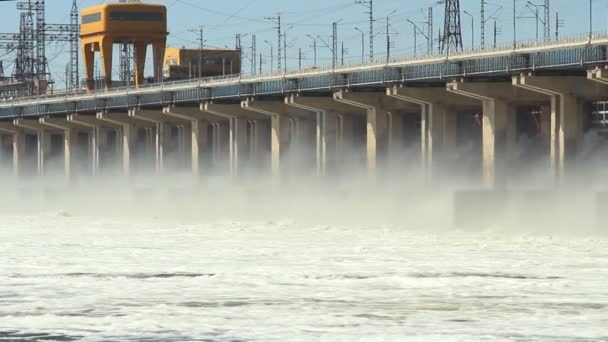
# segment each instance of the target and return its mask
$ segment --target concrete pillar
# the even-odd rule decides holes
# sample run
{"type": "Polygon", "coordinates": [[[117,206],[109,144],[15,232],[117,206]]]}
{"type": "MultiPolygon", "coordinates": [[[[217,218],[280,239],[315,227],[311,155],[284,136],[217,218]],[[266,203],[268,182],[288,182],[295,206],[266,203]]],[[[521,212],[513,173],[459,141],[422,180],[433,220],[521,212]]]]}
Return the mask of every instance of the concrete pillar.
{"type": "Polygon", "coordinates": [[[303,111],[311,112],[314,119],[314,132],[316,168],[317,175],[321,176],[325,176],[330,169],[334,169],[339,165],[338,160],[338,155],[347,153],[347,150],[342,149],[347,143],[352,148],[352,119],[346,113],[353,110],[351,106],[336,101],[332,98],[328,97],[319,97],[295,96],[289,96],[287,101],[288,105],[303,111]],[[345,129],[348,131],[350,126],[350,131],[345,133],[345,129]]]}
{"type": "Polygon", "coordinates": [[[265,116],[269,118],[271,123],[270,129],[271,171],[274,177],[280,177],[283,170],[282,161],[286,156],[290,149],[291,140],[289,124],[290,115],[288,113],[287,100],[273,102],[269,101],[254,101],[250,99],[242,102],[242,108],[265,116]]]}
{"type": "Polygon", "coordinates": [[[131,163],[132,135],[136,128],[136,123],[134,119],[124,114],[116,114],[104,112],[98,112],[96,118],[108,124],[120,127],[119,131],[120,137],[120,144],[116,147],[120,149],[122,157],[122,169],[123,175],[127,177],[131,176],[131,163]]]}
{"type": "Polygon", "coordinates": [[[201,120],[192,120],[191,123],[191,168],[193,175],[197,176],[200,175],[200,156],[201,150],[200,146],[202,141],[207,141],[203,138],[207,133],[207,125],[201,120]]]}
{"type": "Polygon", "coordinates": [[[273,174],[279,176],[281,169],[281,146],[285,146],[289,144],[289,121],[287,117],[277,114],[273,114],[271,117],[271,166],[273,174]]]}
{"type": "Polygon", "coordinates": [[[14,119],[13,124],[18,127],[36,134],[37,138],[37,175],[40,176],[44,175],[45,163],[45,156],[48,151],[49,141],[49,136],[45,132],[44,127],[40,124],[38,120],[26,119],[14,119]]]}
{"type": "Polygon", "coordinates": [[[567,174],[568,168],[574,165],[574,161],[581,149],[583,134],[583,125],[582,98],[605,98],[605,87],[608,83],[601,72],[596,73],[590,72],[587,78],[577,77],[521,76],[514,76],[512,82],[514,86],[528,90],[546,96],[551,103],[551,131],[550,135],[551,165],[552,175],[556,182],[562,182],[567,174]]]}
{"type": "Polygon", "coordinates": [[[508,142],[508,125],[507,123],[511,116],[510,114],[513,110],[506,101],[496,95],[503,92],[498,87],[511,87],[507,85],[480,83],[452,82],[448,86],[448,90],[457,94],[481,101],[482,107],[482,172],[483,184],[486,189],[492,189],[504,187],[506,180],[506,168],[508,164],[508,145],[512,146],[515,142],[508,142]]]}
{"type": "Polygon", "coordinates": [[[505,185],[505,176],[507,161],[507,121],[511,110],[505,102],[495,99],[483,100],[483,117],[482,121],[483,147],[483,174],[484,184],[486,188],[493,188],[497,186],[501,187],[505,185]]]}
{"type": "Polygon", "coordinates": [[[230,120],[222,120],[220,121],[210,123],[212,135],[211,158],[213,163],[216,167],[221,164],[226,166],[231,176],[232,175],[236,175],[235,170],[231,169],[235,163],[233,161],[235,157],[232,141],[234,137],[231,133],[231,127],[230,120]]]}
{"type": "Polygon", "coordinates": [[[5,160],[7,157],[5,151],[5,143],[4,138],[5,140],[5,135],[3,131],[1,129],[0,132],[0,171],[4,168],[5,164],[5,160]]]}
{"type": "Polygon", "coordinates": [[[54,129],[62,132],[63,136],[63,140],[64,164],[64,175],[67,181],[71,180],[72,176],[72,150],[73,136],[75,132],[75,126],[71,123],[65,118],[55,118],[43,117],[39,119],[40,124],[49,128],[50,129],[54,129]]]}
{"type": "Polygon", "coordinates": [[[20,177],[20,159],[24,152],[25,146],[25,134],[22,132],[16,132],[13,136],[13,173],[15,177],[20,177]]]}
{"type": "Polygon", "coordinates": [[[209,123],[209,116],[202,111],[204,107],[191,108],[185,107],[175,107],[172,106],[163,108],[163,114],[169,117],[189,123],[189,132],[184,125],[177,125],[181,132],[178,138],[180,146],[178,148],[180,155],[186,156],[186,147],[188,139],[187,134],[190,133],[190,157],[192,174],[196,177],[200,176],[200,160],[201,152],[206,149],[208,135],[207,130],[209,123]]]}
{"type": "MultiPolygon", "coordinates": [[[[99,174],[101,165],[101,146],[107,143],[106,138],[104,134],[107,129],[115,129],[120,131],[122,125],[113,124],[103,120],[98,119],[96,115],[69,114],[66,118],[68,122],[81,130],[87,131],[89,135],[89,159],[91,163],[91,172],[93,176],[99,174]]],[[[122,150],[117,152],[122,153],[122,150]]]]}
{"type": "Polygon", "coordinates": [[[228,154],[228,164],[230,175],[235,178],[240,174],[247,164],[254,159],[254,151],[258,150],[260,146],[257,142],[262,136],[257,129],[261,129],[261,125],[257,124],[256,119],[266,117],[242,107],[242,104],[219,104],[208,102],[201,105],[201,110],[211,116],[215,126],[214,132],[217,132],[217,146],[223,146],[217,152],[217,157],[228,154]],[[250,140],[247,139],[248,131],[248,127],[250,127],[250,140]]]}
{"type": "Polygon", "coordinates": [[[7,156],[3,155],[5,146],[1,146],[0,153],[0,162],[2,163],[10,161],[12,165],[11,169],[15,177],[19,177],[19,169],[20,155],[23,150],[23,146],[25,142],[25,134],[20,130],[11,122],[0,122],[0,144],[2,144],[2,135],[10,135],[12,140],[12,157],[9,159],[7,156]]]}
{"type": "Polygon", "coordinates": [[[154,135],[153,141],[154,143],[154,163],[157,174],[159,174],[163,172],[165,168],[165,144],[167,140],[167,131],[168,125],[166,121],[167,117],[162,115],[162,111],[130,109],[128,113],[129,117],[138,120],[144,124],[146,123],[151,126],[149,128],[154,135]]]}
{"type": "Polygon", "coordinates": [[[232,161],[231,169],[234,173],[234,176],[238,176],[240,170],[242,169],[243,165],[241,165],[248,155],[247,138],[247,120],[241,119],[235,117],[230,120],[231,142],[231,155],[233,156],[232,161]]]}
{"type": "Polygon", "coordinates": [[[444,160],[456,144],[457,117],[456,113],[448,108],[448,105],[465,107],[478,105],[476,101],[460,96],[449,93],[445,87],[426,87],[422,88],[404,87],[395,86],[387,89],[387,94],[391,97],[403,102],[419,106],[418,112],[420,113],[421,125],[420,130],[421,144],[420,159],[425,179],[429,182],[434,179],[434,171],[442,168],[438,165],[440,160],[444,160]]]}
{"type": "MultiPolygon", "coordinates": [[[[375,174],[377,167],[377,159],[378,139],[380,135],[387,134],[386,115],[385,111],[380,110],[380,105],[377,99],[368,100],[366,99],[359,99],[355,100],[353,95],[348,96],[346,92],[340,91],[334,94],[334,99],[339,102],[345,104],[350,105],[356,108],[364,110],[366,114],[366,159],[367,169],[370,174],[375,174]]],[[[349,130],[343,127],[340,131],[345,132],[349,130]]],[[[342,121],[340,125],[344,126],[344,121],[342,121]]]]}
{"type": "MultiPolygon", "coordinates": [[[[392,97],[388,96],[387,92],[350,92],[342,90],[334,93],[334,99],[338,102],[349,106],[356,111],[364,111],[366,119],[366,161],[368,173],[375,174],[379,165],[386,167],[392,165],[397,158],[402,156],[405,149],[403,141],[404,135],[402,122],[403,118],[398,115],[404,112],[416,112],[418,107],[407,104],[392,97]]],[[[344,132],[349,131],[345,129],[344,132]]]]}

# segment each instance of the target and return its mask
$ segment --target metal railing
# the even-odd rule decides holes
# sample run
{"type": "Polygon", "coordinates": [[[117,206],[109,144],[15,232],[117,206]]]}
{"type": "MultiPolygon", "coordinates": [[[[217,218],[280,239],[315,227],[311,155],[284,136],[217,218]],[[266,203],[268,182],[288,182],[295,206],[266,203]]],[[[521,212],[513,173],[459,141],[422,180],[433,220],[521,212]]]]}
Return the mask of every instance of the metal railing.
{"type": "MultiPolygon", "coordinates": [[[[67,103],[77,103],[71,106],[77,110],[93,109],[92,106],[80,106],[78,102],[93,103],[96,107],[98,99],[124,98],[111,103],[130,105],[129,98],[145,96],[151,93],[152,103],[164,103],[163,93],[174,92],[174,101],[189,101],[208,98],[226,98],[311,90],[328,89],[339,86],[382,84],[387,82],[442,79],[459,76],[518,72],[519,71],[582,65],[586,62],[606,62],[607,32],[598,32],[590,37],[588,33],[565,37],[557,41],[540,42],[535,40],[502,45],[494,49],[471,49],[447,55],[436,54],[423,56],[403,55],[387,61],[378,61],[374,63],[353,63],[338,67],[320,67],[310,70],[294,70],[257,76],[232,75],[140,85],[136,88],[132,86],[112,88],[107,90],[84,91],[80,90],[29,97],[23,97],[0,100],[0,118],[16,115],[6,112],[24,106],[38,108],[42,106],[69,107],[67,103]],[[203,89],[210,90],[203,94],[203,89]]],[[[21,112],[32,112],[30,108],[21,112]]]]}

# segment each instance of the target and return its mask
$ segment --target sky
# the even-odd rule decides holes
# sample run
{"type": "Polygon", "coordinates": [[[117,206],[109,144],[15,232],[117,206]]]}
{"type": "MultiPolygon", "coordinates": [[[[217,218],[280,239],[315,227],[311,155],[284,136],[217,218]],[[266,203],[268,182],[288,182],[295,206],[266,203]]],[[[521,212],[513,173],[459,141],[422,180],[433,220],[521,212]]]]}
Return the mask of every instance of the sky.
{"type": "MultiPolygon", "coordinates": [[[[304,68],[313,66],[313,40],[306,35],[317,37],[317,66],[331,65],[332,51],[324,45],[331,42],[332,22],[338,21],[338,40],[345,45],[345,63],[361,63],[361,33],[354,28],[359,28],[365,32],[364,57],[369,60],[369,20],[365,7],[355,4],[355,0],[312,0],[304,1],[282,0],[241,0],[219,1],[191,0],[143,0],[152,3],[162,3],[168,7],[168,22],[170,34],[168,42],[169,47],[198,47],[198,34],[192,33],[202,24],[205,34],[205,46],[219,48],[235,46],[235,33],[243,34],[242,43],[245,50],[244,73],[250,73],[250,59],[251,35],[257,35],[257,54],[263,54],[263,73],[270,72],[270,42],[274,49],[274,66],[276,70],[277,33],[273,23],[265,18],[281,15],[284,29],[289,29],[287,36],[287,64],[289,69],[297,69],[299,62],[299,48],[302,52],[302,64],[304,68]]],[[[410,20],[424,30],[429,6],[433,8],[435,37],[443,26],[443,7],[438,0],[374,0],[374,54],[377,59],[386,58],[386,32],[388,15],[392,56],[414,54],[414,27],[406,20],[410,20]]],[[[565,24],[560,30],[560,37],[589,32],[589,0],[551,0],[551,31],[554,36],[556,11],[565,24]]],[[[513,38],[513,0],[486,0],[486,17],[496,18],[499,34],[497,38],[498,44],[511,42],[513,38]]],[[[473,16],[474,32],[470,15],[462,13],[463,45],[470,49],[473,39],[476,46],[480,44],[480,0],[461,0],[461,12],[467,11],[473,16]]],[[[68,58],[68,43],[49,43],[47,54],[51,71],[59,89],[64,86],[65,68],[68,58]]],[[[536,36],[536,21],[534,13],[526,5],[526,0],[516,0],[517,40],[533,40],[536,36]]],[[[47,23],[68,23],[72,0],[47,0],[47,23]]],[[[14,2],[0,2],[0,32],[17,32],[19,16],[14,2]]],[[[593,0],[593,13],[594,31],[608,31],[608,0],[593,0]]],[[[11,74],[14,63],[14,55],[1,51],[0,55],[6,74],[11,74]]],[[[486,22],[486,46],[493,45],[494,18],[486,22]]],[[[417,54],[426,53],[426,38],[417,33],[417,54]]],[[[78,0],[79,9],[110,1],[96,0],[78,0]]],[[[114,66],[113,78],[118,79],[118,65],[114,66]]]]}

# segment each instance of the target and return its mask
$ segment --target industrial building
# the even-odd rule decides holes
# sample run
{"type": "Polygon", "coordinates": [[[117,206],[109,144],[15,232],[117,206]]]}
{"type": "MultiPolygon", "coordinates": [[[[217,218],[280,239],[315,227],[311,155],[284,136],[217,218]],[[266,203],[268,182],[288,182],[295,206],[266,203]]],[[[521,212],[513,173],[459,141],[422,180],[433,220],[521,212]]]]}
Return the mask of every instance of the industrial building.
{"type": "Polygon", "coordinates": [[[221,76],[239,74],[241,70],[241,53],[239,50],[221,49],[197,49],[175,48],[166,48],[165,55],[163,73],[164,80],[180,80],[194,78],[221,76]]]}

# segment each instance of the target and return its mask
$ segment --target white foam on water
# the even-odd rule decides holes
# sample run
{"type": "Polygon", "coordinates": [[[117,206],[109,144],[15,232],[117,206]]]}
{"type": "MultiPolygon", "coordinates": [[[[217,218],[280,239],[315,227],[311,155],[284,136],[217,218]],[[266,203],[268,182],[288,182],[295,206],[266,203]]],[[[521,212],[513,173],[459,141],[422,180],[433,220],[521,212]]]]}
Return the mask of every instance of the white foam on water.
{"type": "Polygon", "coordinates": [[[519,234],[511,236],[490,231],[479,233],[461,232],[451,229],[429,232],[392,225],[355,224],[343,225],[302,224],[295,220],[271,221],[178,221],[153,218],[82,216],[63,211],[35,214],[0,214],[0,336],[23,336],[27,333],[88,341],[128,340],[173,341],[207,340],[216,341],[462,341],[540,340],[545,341],[604,340],[608,338],[608,240],[603,237],[573,237],[519,234]]]}

